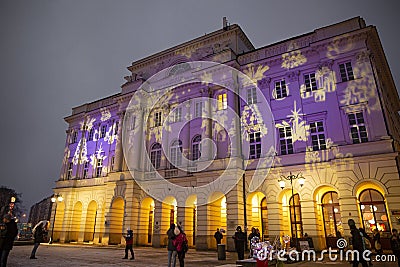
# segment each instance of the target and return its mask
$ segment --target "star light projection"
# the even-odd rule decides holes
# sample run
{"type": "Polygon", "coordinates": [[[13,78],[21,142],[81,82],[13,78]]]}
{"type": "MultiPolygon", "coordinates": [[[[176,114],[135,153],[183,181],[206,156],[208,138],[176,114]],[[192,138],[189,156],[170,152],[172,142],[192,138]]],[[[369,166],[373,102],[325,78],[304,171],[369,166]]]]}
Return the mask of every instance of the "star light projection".
{"type": "Polygon", "coordinates": [[[289,122],[282,120],[282,123],[278,123],[276,124],[276,128],[280,128],[289,127],[291,128],[292,136],[292,142],[294,143],[297,141],[307,141],[307,137],[309,136],[309,125],[306,125],[306,122],[301,118],[306,114],[300,113],[301,108],[297,109],[296,102],[295,100],[294,102],[294,107],[292,111],[291,109],[291,114],[287,116],[289,118],[289,122]]]}

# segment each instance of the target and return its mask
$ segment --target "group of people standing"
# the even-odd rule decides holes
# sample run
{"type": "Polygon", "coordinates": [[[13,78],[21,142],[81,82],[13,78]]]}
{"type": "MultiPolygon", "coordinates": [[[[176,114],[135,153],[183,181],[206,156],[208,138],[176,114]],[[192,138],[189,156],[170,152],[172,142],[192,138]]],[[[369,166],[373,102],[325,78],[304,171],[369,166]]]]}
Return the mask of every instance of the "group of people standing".
{"type": "Polygon", "coordinates": [[[167,232],[168,239],[168,243],[167,247],[168,251],[168,267],[175,267],[176,265],[176,256],[178,256],[180,267],[184,267],[184,263],[185,255],[188,250],[188,241],[184,232],[181,226],[180,225],[176,225],[172,223],[169,228],[167,232]]]}

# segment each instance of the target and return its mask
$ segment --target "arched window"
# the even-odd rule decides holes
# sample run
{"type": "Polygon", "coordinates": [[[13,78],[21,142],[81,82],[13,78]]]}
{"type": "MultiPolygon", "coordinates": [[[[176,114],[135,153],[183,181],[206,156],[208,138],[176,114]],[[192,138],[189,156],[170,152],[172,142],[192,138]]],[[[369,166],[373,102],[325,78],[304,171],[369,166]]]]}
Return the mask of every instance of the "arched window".
{"type": "Polygon", "coordinates": [[[344,233],[338,198],[338,193],[331,191],[324,194],[321,199],[322,205],[322,211],[323,215],[326,244],[327,247],[337,248],[337,242],[338,238],[344,236],[344,233]]]}
{"type": "Polygon", "coordinates": [[[296,237],[299,238],[303,236],[302,217],[301,214],[301,207],[299,194],[294,194],[290,199],[289,203],[290,207],[291,230],[292,236],[292,237],[296,237]]]}
{"type": "Polygon", "coordinates": [[[201,140],[201,136],[199,135],[197,135],[193,138],[192,143],[192,160],[198,160],[201,156],[201,146],[200,144],[201,140]]]}
{"type": "Polygon", "coordinates": [[[342,236],[344,233],[342,223],[338,198],[338,194],[333,191],[325,193],[322,197],[322,207],[324,223],[325,233],[326,237],[337,237],[339,231],[342,236]]]}
{"type": "Polygon", "coordinates": [[[360,209],[361,213],[364,227],[367,233],[372,233],[373,229],[377,229],[381,231],[390,233],[390,226],[388,220],[388,216],[385,203],[385,200],[381,193],[376,190],[372,189],[363,190],[359,196],[360,209]]]}
{"type": "Polygon", "coordinates": [[[150,155],[151,163],[155,169],[159,169],[160,168],[161,158],[161,145],[158,143],[154,143],[151,148],[150,155]]]}
{"type": "Polygon", "coordinates": [[[175,168],[181,165],[182,161],[182,141],[180,140],[176,140],[171,144],[170,153],[171,167],[174,168],[175,168]]]}

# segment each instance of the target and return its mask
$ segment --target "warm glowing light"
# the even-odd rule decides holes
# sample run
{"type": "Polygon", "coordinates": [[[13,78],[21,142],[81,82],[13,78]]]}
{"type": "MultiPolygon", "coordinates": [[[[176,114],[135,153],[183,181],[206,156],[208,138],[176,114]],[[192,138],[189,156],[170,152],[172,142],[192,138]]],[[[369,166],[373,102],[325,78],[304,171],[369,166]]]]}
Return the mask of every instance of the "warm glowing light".
{"type": "Polygon", "coordinates": [[[15,197],[11,197],[11,203],[13,203],[17,200],[16,199],[15,197]]]}
{"type": "Polygon", "coordinates": [[[373,206],[374,211],[377,211],[379,209],[375,206],[373,206]]]}
{"type": "Polygon", "coordinates": [[[305,184],[305,178],[304,177],[300,177],[299,179],[299,183],[301,187],[305,184]]]}
{"type": "Polygon", "coordinates": [[[51,198],[51,202],[54,202],[52,203],[56,202],[56,198],[54,197],[53,197],[51,198]]]}
{"type": "Polygon", "coordinates": [[[339,210],[336,208],[334,208],[334,213],[338,213],[339,210]]]}
{"type": "Polygon", "coordinates": [[[361,210],[364,210],[365,208],[365,206],[363,205],[361,205],[361,210]]]}
{"type": "Polygon", "coordinates": [[[57,199],[60,203],[61,202],[63,201],[63,197],[62,196],[58,196],[57,199]]]}
{"type": "Polygon", "coordinates": [[[375,224],[375,220],[373,219],[367,221],[371,224],[375,224]]]}
{"type": "Polygon", "coordinates": [[[279,182],[279,186],[281,187],[282,190],[285,186],[285,181],[284,180],[280,180],[279,182]]]}
{"type": "Polygon", "coordinates": [[[387,216],[386,215],[382,215],[381,218],[382,221],[387,221],[387,216]]]}
{"type": "Polygon", "coordinates": [[[373,218],[373,214],[369,212],[366,213],[365,212],[363,218],[364,216],[364,220],[372,220],[373,218]]]}

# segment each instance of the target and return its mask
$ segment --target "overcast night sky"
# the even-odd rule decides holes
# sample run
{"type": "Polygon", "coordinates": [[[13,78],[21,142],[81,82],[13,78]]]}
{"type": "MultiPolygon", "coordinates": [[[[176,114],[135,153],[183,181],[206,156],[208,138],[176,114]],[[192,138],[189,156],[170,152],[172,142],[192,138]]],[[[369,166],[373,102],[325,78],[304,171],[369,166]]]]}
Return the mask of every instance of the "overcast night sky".
{"type": "Polygon", "coordinates": [[[70,108],[120,92],[120,85],[124,83],[123,77],[129,74],[126,68],[134,61],[221,28],[224,15],[231,24],[238,23],[256,47],[267,45],[323,27],[356,16],[362,16],[368,25],[376,25],[397,87],[400,88],[400,71],[399,30],[398,1],[281,1],[142,1],[57,1],[36,1],[0,0],[0,84],[1,88],[0,109],[2,117],[0,136],[2,152],[0,156],[0,184],[14,189],[22,194],[24,205],[28,213],[31,205],[50,195],[60,172],[66,136],[67,124],[62,119],[72,113],[70,108]]]}

